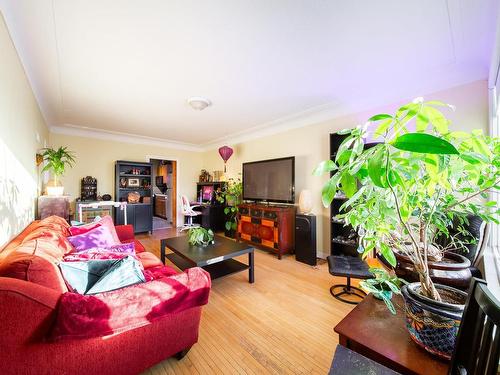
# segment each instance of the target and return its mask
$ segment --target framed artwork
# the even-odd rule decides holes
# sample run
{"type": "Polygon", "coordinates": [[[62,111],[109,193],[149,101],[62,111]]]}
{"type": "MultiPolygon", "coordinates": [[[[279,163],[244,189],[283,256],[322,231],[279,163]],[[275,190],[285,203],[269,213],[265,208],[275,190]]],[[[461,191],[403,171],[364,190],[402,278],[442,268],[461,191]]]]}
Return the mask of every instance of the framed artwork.
{"type": "Polygon", "coordinates": [[[119,183],[120,183],[120,187],[122,188],[126,188],[127,186],[127,179],[125,178],[120,178],[119,183]]]}
{"type": "Polygon", "coordinates": [[[128,180],[127,187],[140,187],[140,180],[137,178],[129,178],[128,180]]]}

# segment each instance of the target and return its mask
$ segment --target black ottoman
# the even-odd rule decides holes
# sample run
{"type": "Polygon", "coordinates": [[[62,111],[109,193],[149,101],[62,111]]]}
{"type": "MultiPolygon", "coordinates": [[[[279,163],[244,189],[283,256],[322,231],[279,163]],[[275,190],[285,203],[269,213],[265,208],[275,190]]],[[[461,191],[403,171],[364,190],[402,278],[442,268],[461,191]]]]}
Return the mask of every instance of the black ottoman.
{"type": "Polygon", "coordinates": [[[368,271],[369,267],[363,260],[357,257],[347,256],[328,256],[327,258],[329,269],[329,273],[334,276],[339,276],[348,278],[346,284],[338,284],[334,285],[329,289],[332,296],[343,302],[351,304],[358,304],[360,301],[352,301],[341,297],[344,295],[355,296],[362,300],[367,294],[361,289],[351,285],[351,278],[362,279],[368,279],[373,278],[373,275],[368,271]]]}

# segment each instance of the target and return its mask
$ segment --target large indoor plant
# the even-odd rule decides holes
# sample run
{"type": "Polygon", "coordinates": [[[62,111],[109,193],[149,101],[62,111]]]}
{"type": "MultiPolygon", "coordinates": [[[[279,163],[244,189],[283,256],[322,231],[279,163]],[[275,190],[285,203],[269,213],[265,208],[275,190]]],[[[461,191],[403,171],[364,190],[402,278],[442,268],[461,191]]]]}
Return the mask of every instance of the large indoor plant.
{"type": "Polygon", "coordinates": [[[219,203],[226,204],[226,206],[224,209],[224,213],[226,217],[225,226],[225,234],[229,237],[233,237],[237,229],[238,206],[241,202],[242,192],[242,184],[240,179],[229,178],[227,183],[222,190],[222,191],[217,194],[217,199],[219,203]]]}
{"type": "Polygon", "coordinates": [[[64,173],[67,166],[72,167],[75,162],[75,156],[73,152],[68,150],[67,147],[59,147],[57,150],[52,148],[44,148],[42,153],[43,161],[46,163],[42,171],[52,171],[53,178],[47,185],[47,195],[63,195],[64,188],[60,182],[60,178],[64,173]]]}
{"type": "Polygon", "coordinates": [[[451,109],[449,105],[436,101],[426,102],[419,99],[399,108],[395,114],[379,114],[371,117],[365,125],[340,132],[346,135],[334,159],[322,162],[314,172],[318,175],[329,171],[332,175],[322,189],[322,199],[325,206],[329,206],[337,191],[341,189],[349,199],[343,204],[340,218],[357,230],[360,237],[360,251],[365,256],[373,250],[378,251],[392,267],[396,266],[395,252],[404,255],[412,262],[420,282],[403,287],[410,333],[413,339],[430,351],[445,357],[449,357],[465,300],[465,293],[455,289],[437,285],[430,279],[429,262],[441,260],[445,252],[434,240],[439,236],[449,236],[448,228],[455,222],[465,222],[468,214],[476,214],[486,221],[498,221],[498,210],[496,202],[486,201],[488,189],[499,189],[500,139],[485,136],[480,129],[469,132],[449,130],[449,121],[439,109],[451,109]],[[363,146],[369,131],[374,132],[374,140],[380,142],[369,147],[363,146]],[[446,346],[434,342],[433,333],[445,335],[446,346]]]}

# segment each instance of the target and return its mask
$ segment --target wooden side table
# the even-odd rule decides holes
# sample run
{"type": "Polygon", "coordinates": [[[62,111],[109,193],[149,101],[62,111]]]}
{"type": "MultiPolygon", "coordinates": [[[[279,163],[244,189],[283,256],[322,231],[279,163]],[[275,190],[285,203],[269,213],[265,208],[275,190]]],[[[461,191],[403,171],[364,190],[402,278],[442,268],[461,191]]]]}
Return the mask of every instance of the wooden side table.
{"type": "Polygon", "coordinates": [[[393,315],[388,311],[384,303],[376,299],[370,294],[349,313],[334,329],[339,335],[339,343],[344,346],[369,358],[389,368],[402,374],[414,375],[418,374],[427,375],[444,375],[448,373],[449,363],[431,355],[412,341],[406,328],[404,308],[404,302],[400,296],[396,296],[392,299],[396,306],[397,314],[393,315]]]}
{"type": "Polygon", "coordinates": [[[53,196],[43,195],[38,198],[38,215],[41,220],[52,215],[59,216],[69,221],[70,217],[70,196],[53,196]]]}

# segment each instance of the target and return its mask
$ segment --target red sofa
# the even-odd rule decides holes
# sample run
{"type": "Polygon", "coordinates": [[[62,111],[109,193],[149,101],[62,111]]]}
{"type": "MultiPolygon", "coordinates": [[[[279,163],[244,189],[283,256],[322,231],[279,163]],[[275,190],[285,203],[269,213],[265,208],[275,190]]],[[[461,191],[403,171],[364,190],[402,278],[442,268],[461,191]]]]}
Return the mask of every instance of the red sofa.
{"type": "MultiPolygon", "coordinates": [[[[145,325],[119,333],[101,337],[55,341],[50,338],[57,320],[62,297],[69,294],[56,264],[68,250],[64,236],[68,234],[65,221],[52,217],[31,224],[19,235],[0,251],[0,374],[136,374],[173,355],[181,358],[197,340],[201,313],[201,305],[192,306],[184,310],[167,314],[145,325]]],[[[137,254],[146,270],[162,265],[157,257],[145,251],[141,243],[134,239],[132,226],[116,226],[118,236],[121,242],[135,242],[137,254]]],[[[207,300],[210,286],[210,277],[205,282],[207,300]]],[[[146,297],[141,305],[150,302],[146,297]]]]}

